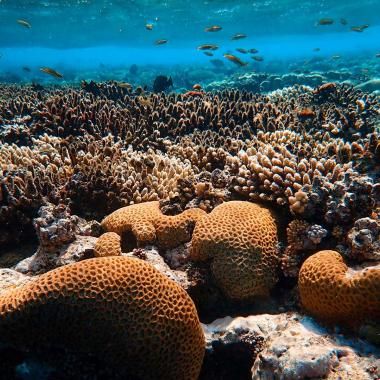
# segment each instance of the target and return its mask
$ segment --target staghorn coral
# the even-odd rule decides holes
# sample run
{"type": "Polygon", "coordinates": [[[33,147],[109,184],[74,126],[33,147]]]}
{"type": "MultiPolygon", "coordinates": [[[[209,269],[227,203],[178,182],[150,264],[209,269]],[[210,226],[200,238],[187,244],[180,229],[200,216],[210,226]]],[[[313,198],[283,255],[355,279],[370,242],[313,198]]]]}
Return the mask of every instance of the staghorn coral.
{"type": "Polygon", "coordinates": [[[295,86],[265,95],[236,90],[227,90],[203,93],[202,97],[186,97],[182,94],[153,94],[131,91],[114,82],[86,84],[82,90],[75,89],[4,87],[5,98],[0,101],[0,116],[5,126],[0,133],[0,142],[15,142],[18,146],[29,145],[37,161],[45,162],[45,171],[38,174],[45,181],[41,189],[37,180],[35,197],[13,188],[12,177],[35,176],[30,166],[19,163],[17,173],[5,172],[5,180],[8,185],[4,199],[9,199],[7,193],[11,192],[13,205],[3,204],[2,213],[9,226],[3,237],[3,241],[11,241],[15,234],[13,226],[20,222],[27,228],[45,196],[49,202],[69,204],[75,214],[100,219],[116,209],[130,204],[155,200],[165,201],[167,213],[197,206],[209,211],[222,202],[232,199],[271,202],[310,222],[313,218],[333,230],[335,221],[345,225],[340,244],[356,219],[369,216],[380,194],[376,187],[379,170],[379,140],[378,123],[380,111],[378,98],[346,85],[334,84],[334,91],[322,96],[324,86],[314,89],[302,86],[295,86]],[[68,171],[60,180],[48,178],[51,160],[64,163],[68,171]],[[58,142],[53,144],[57,155],[46,155],[35,142],[46,139],[45,132],[58,142]],[[223,185],[217,187],[211,177],[217,172],[222,173],[223,185]],[[345,178],[360,183],[352,189],[345,178]],[[33,208],[22,206],[32,198],[33,208]],[[360,200],[357,208],[351,195],[360,200]],[[372,184],[366,179],[364,173],[372,178],[372,184]]]}
{"type": "Polygon", "coordinates": [[[113,232],[108,232],[101,235],[98,239],[95,245],[94,250],[94,256],[96,257],[119,256],[121,256],[121,236],[113,232]]]}
{"type": "Polygon", "coordinates": [[[334,323],[343,323],[349,325],[358,325],[366,319],[375,319],[380,317],[380,301],[379,297],[380,279],[380,271],[379,264],[358,269],[350,268],[345,264],[341,255],[335,251],[328,250],[318,252],[307,259],[302,266],[299,275],[298,283],[301,302],[307,312],[323,320],[334,323]]]}
{"type": "Polygon", "coordinates": [[[217,206],[213,211],[198,222],[195,227],[192,238],[190,255],[192,259],[198,261],[211,260],[211,270],[219,285],[227,296],[233,299],[245,299],[260,295],[268,295],[269,291],[277,281],[278,250],[277,245],[277,229],[274,217],[269,210],[259,205],[240,201],[230,201],[217,206]]]}
{"type": "Polygon", "coordinates": [[[120,142],[115,144],[111,136],[96,141],[93,137],[77,139],[63,139],[45,135],[37,139],[33,139],[33,145],[25,147],[0,143],[0,231],[2,231],[0,243],[17,242],[25,231],[32,231],[32,221],[41,205],[47,202],[69,205],[73,213],[94,218],[101,218],[118,208],[129,204],[145,201],[163,199],[169,196],[174,196],[178,193],[177,182],[181,179],[192,175],[192,169],[188,163],[152,151],[137,153],[133,149],[125,150],[120,142]]]}
{"type": "Polygon", "coordinates": [[[113,137],[109,136],[100,140],[78,141],[69,145],[70,152],[75,159],[74,173],[66,184],[64,190],[70,201],[71,207],[75,213],[84,215],[89,214],[98,218],[102,218],[107,214],[121,207],[136,203],[159,200],[178,195],[178,181],[192,176],[193,170],[188,162],[182,162],[178,159],[149,150],[145,152],[137,152],[131,148],[124,150],[122,142],[114,143],[113,137]]]}
{"type": "Polygon", "coordinates": [[[102,227],[107,231],[114,232],[121,236],[127,232],[132,232],[136,239],[139,245],[145,245],[156,241],[161,248],[173,248],[191,239],[191,233],[195,223],[203,218],[205,214],[203,210],[194,208],[189,209],[178,215],[172,216],[162,214],[159,208],[159,201],[154,201],[125,207],[117,210],[105,218],[102,222],[102,227]]]}
{"type": "Polygon", "coordinates": [[[65,184],[72,174],[72,166],[66,150],[60,150],[60,139],[46,136],[33,140],[33,147],[19,147],[12,145],[0,143],[0,226],[1,235],[0,244],[5,244],[19,239],[25,231],[31,230],[32,221],[41,205],[49,201],[56,204],[60,201],[59,188],[65,184]]]}
{"type": "Polygon", "coordinates": [[[205,348],[204,338],[194,305],[185,291],[151,266],[138,259],[118,257],[106,257],[87,260],[51,271],[22,287],[3,293],[0,298],[0,332],[2,343],[8,343],[19,348],[36,347],[47,350],[51,347],[63,347],[75,352],[85,352],[94,354],[109,365],[115,365],[119,370],[128,367],[132,374],[143,379],[198,379],[205,348]]]}

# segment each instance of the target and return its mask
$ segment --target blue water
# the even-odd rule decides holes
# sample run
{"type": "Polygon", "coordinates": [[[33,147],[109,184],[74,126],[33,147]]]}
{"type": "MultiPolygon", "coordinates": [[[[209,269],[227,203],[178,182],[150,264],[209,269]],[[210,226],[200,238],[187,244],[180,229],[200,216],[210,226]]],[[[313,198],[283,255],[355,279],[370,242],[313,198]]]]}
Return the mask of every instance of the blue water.
{"type": "Polygon", "coordinates": [[[290,63],[319,58],[330,63],[331,57],[339,55],[339,63],[355,59],[366,63],[372,60],[377,71],[380,59],[375,57],[380,51],[380,0],[355,1],[351,0],[299,1],[291,0],[245,1],[178,1],[172,0],[164,1],[140,0],[130,1],[80,0],[76,1],[0,0],[0,81],[58,81],[38,71],[41,66],[53,67],[64,75],[62,82],[91,78],[94,72],[103,74],[98,79],[123,79],[124,75],[120,71],[132,65],[161,65],[160,71],[171,71],[175,65],[213,69],[210,59],[221,59],[230,71],[256,71],[271,70],[271,63],[275,62],[275,69],[286,71],[290,63]],[[236,52],[236,48],[257,49],[264,62],[255,62],[247,55],[236,52]],[[196,48],[205,43],[217,44],[219,48],[211,58],[196,48]],[[233,53],[249,65],[241,68],[223,58],[223,53],[233,53]],[[205,28],[212,25],[220,25],[223,30],[213,33],[205,32],[205,28]],[[318,25],[318,20],[331,17],[335,22],[331,25],[318,25]],[[370,25],[361,33],[351,31],[351,26],[370,25]],[[235,33],[245,33],[247,38],[236,41],[230,40],[235,33]],[[17,23],[17,18],[30,22],[31,28],[27,28],[17,23]],[[168,39],[167,44],[157,46],[153,43],[158,39],[168,39]],[[153,31],[145,28],[147,23],[153,24],[153,31]],[[348,23],[343,26],[341,19],[348,23]]]}

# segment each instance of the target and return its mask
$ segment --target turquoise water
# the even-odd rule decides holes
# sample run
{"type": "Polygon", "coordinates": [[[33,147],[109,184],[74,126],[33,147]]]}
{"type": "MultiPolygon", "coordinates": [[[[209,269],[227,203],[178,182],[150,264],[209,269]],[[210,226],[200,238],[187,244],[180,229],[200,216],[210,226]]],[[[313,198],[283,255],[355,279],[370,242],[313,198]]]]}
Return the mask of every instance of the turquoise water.
{"type": "Polygon", "coordinates": [[[51,81],[56,82],[75,81],[81,79],[131,79],[123,73],[131,64],[160,66],[158,70],[170,72],[177,65],[200,68],[214,69],[211,59],[222,59],[229,76],[232,71],[287,71],[290,63],[319,59],[334,67],[354,60],[373,64],[378,69],[376,56],[380,51],[380,2],[376,0],[352,1],[296,1],[292,0],[262,1],[103,1],[99,0],[63,1],[30,1],[0,0],[0,80],[5,81],[51,81]],[[38,71],[41,66],[49,66],[63,74],[64,79],[58,80],[38,71]],[[235,48],[256,49],[264,60],[260,62],[254,61],[249,55],[237,52],[235,48]],[[202,44],[215,44],[219,47],[210,58],[196,48],[202,44]],[[242,67],[238,66],[222,57],[226,53],[234,54],[249,65],[242,67]],[[206,32],[205,28],[218,24],[223,29],[217,32],[206,32]],[[330,25],[318,25],[319,20],[330,17],[334,22],[330,25]],[[363,32],[351,31],[352,26],[369,25],[363,32]],[[238,41],[230,38],[237,33],[244,33],[247,37],[238,41]],[[19,18],[30,23],[30,28],[16,23],[19,18]],[[157,39],[166,39],[167,43],[163,45],[154,45],[157,39]],[[147,30],[146,24],[152,24],[152,30],[147,30]]]}

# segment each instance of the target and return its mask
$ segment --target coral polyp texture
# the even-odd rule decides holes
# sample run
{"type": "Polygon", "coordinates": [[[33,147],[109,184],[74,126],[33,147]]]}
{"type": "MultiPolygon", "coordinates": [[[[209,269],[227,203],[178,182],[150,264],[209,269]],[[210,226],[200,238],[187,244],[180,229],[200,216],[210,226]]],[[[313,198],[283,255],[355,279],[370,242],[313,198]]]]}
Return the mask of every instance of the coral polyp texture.
{"type": "Polygon", "coordinates": [[[2,343],[8,343],[18,348],[48,349],[54,347],[62,347],[74,351],[94,354],[108,364],[127,369],[135,376],[142,379],[183,379],[196,380],[199,374],[205,347],[204,337],[193,302],[184,290],[148,264],[140,260],[122,257],[107,257],[87,260],[56,269],[19,288],[3,293],[0,298],[0,337],[2,343]]]}
{"type": "Polygon", "coordinates": [[[371,266],[356,269],[348,267],[345,263],[341,255],[335,251],[327,250],[318,252],[307,259],[302,266],[299,275],[299,280],[298,282],[301,302],[306,311],[312,315],[328,322],[336,323],[340,322],[349,325],[357,325],[367,319],[379,320],[380,314],[380,265],[375,263],[371,266]]]}
{"type": "Polygon", "coordinates": [[[121,255],[121,236],[114,232],[107,232],[100,236],[97,241],[94,248],[94,253],[95,257],[119,256],[121,255]]]}
{"type": "Polygon", "coordinates": [[[228,297],[239,300],[260,296],[266,296],[277,281],[277,267],[279,263],[277,229],[275,218],[269,210],[261,205],[240,201],[231,201],[217,206],[213,211],[198,222],[194,230],[191,242],[191,258],[198,261],[211,260],[211,270],[218,284],[228,297]]]}
{"type": "Polygon", "coordinates": [[[157,242],[160,247],[165,248],[172,248],[186,242],[190,241],[192,231],[196,222],[204,217],[205,213],[203,210],[196,208],[186,210],[180,214],[172,216],[163,214],[160,209],[158,200],[135,205],[128,206],[115,211],[104,219],[101,224],[106,231],[115,232],[121,236],[127,232],[132,232],[139,245],[145,245],[151,243],[157,242]]]}

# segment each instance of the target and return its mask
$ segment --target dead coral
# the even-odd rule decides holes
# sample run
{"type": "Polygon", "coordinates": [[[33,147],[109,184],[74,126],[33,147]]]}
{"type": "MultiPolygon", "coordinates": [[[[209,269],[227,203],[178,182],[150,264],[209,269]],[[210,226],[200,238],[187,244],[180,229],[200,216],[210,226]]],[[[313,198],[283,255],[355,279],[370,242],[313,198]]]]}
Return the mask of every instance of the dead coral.
{"type": "Polygon", "coordinates": [[[313,225],[303,220],[295,220],[291,221],[287,228],[287,246],[281,259],[281,268],[285,276],[297,278],[302,261],[308,251],[311,252],[316,249],[321,242],[327,235],[327,231],[321,225],[313,225]]]}

